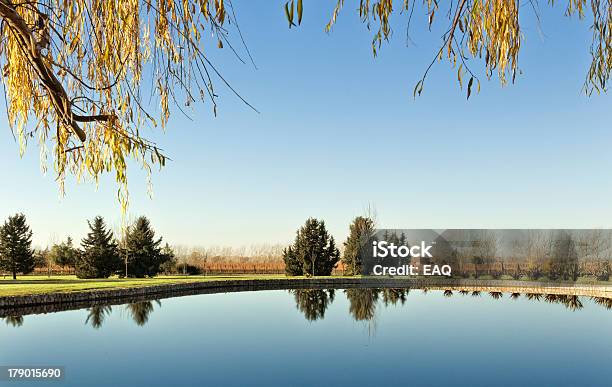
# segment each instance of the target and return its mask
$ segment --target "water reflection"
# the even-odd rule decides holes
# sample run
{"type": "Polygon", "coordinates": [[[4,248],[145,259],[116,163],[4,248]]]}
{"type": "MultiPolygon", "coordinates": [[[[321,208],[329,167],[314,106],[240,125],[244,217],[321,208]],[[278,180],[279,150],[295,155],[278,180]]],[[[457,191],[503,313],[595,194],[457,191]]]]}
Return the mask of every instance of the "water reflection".
{"type": "Polygon", "coordinates": [[[551,303],[560,303],[564,305],[571,310],[578,310],[583,308],[583,305],[578,296],[568,295],[563,295],[547,294],[545,297],[545,301],[551,303]]]}
{"type": "MultiPolygon", "coordinates": [[[[136,302],[125,305],[125,309],[133,321],[139,326],[144,326],[149,320],[149,318],[154,309],[154,302],[161,307],[161,303],[158,299],[153,301],[136,302]]],[[[113,310],[111,305],[96,305],[86,309],[88,313],[85,322],[86,325],[90,325],[95,329],[101,328],[107,317],[111,315],[113,310]]]]}
{"type": "Polygon", "coordinates": [[[542,295],[543,294],[535,293],[527,293],[526,296],[528,300],[532,300],[539,301],[541,299],[542,295]]]}
{"type": "Polygon", "coordinates": [[[346,289],[345,292],[347,298],[350,304],[349,311],[352,317],[357,321],[372,320],[375,316],[376,306],[381,289],[362,289],[354,288],[352,289],[346,289]]]}
{"type": "MultiPolygon", "coordinates": [[[[349,303],[349,314],[353,320],[360,322],[374,322],[378,308],[409,304],[408,296],[411,290],[407,288],[350,288],[342,291],[349,303]]],[[[323,320],[327,310],[334,301],[336,293],[334,289],[296,289],[288,291],[293,295],[296,307],[303,315],[306,320],[311,321],[323,320]]],[[[562,305],[570,311],[577,311],[584,308],[583,299],[590,298],[595,304],[610,310],[612,309],[612,298],[600,297],[592,297],[556,294],[524,293],[513,292],[508,294],[511,300],[518,300],[522,298],[534,302],[543,302],[562,305]]],[[[158,300],[143,301],[140,300],[113,307],[122,311],[121,315],[127,316],[137,325],[142,327],[146,325],[155,309],[155,304],[159,308],[163,304],[158,300]]],[[[113,313],[114,309],[110,304],[97,304],[84,309],[86,313],[85,324],[99,330],[113,313]]],[[[492,299],[499,300],[505,297],[503,292],[495,291],[483,292],[478,290],[456,289],[431,290],[423,287],[422,292],[441,292],[445,298],[454,299],[454,295],[478,297],[488,294],[492,299]]],[[[14,314],[0,318],[10,327],[21,327],[24,323],[24,316],[14,314]]]]}
{"type": "MultiPolygon", "coordinates": [[[[407,301],[410,289],[400,289],[388,288],[384,289],[372,288],[361,289],[355,288],[343,290],[349,303],[349,313],[355,321],[371,321],[375,319],[377,308],[381,302],[386,307],[397,304],[404,305],[407,301]]],[[[333,300],[333,294],[329,297],[326,290],[316,289],[296,290],[290,291],[295,295],[296,307],[303,313],[307,320],[311,321],[323,319],[327,308],[333,300]]],[[[542,300],[548,303],[554,303],[564,305],[568,310],[575,311],[584,308],[580,296],[570,295],[528,293],[523,295],[517,292],[509,293],[509,299],[518,300],[522,296],[527,300],[536,302],[542,300]]],[[[596,304],[612,310],[612,298],[596,297],[590,297],[596,304]]],[[[458,291],[459,295],[478,297],[482,295],[482,291],[471,291],[464,289],[458,291]]],[[[488,293],[491,298],[498,300],[504,298],[504,292],[492,291],[488,293]]],[[[446,289],[441,292],[446,297],[452,297],[455,293],[450,289],[446,289]]],[[[425,293],[430,289],[423,289],[425,293]]]]}
{"type": "Polygon", "coordinates": [[[87,317],[84,324],[89,324],[95,329],[99,329],[102,325],[106,317],[112,313],[112,307],[108,305],[97,305],[87,309],[88,313],[87,317]]]}
{"type": "Polygon", "coordinates": [[[612,298],[596,297],[592,297],[593,301],[597,304],[602,306],[607,309],[612,309],[612,298]]]}
{"type": "MultiPolygon", "coordinates": [[[[380,298],[385,306],[400,304],[402,305],[406,302],[409,289],[394,288],[374,289],[365,289],[353,288],[344,290],[345,295],[350,303],[349,311],[352,317],[357,321],[372,320],[375,314],[377,301],[378,302],[380,298]]],[[[294,295],[297,309],[302,312],[307,320],[312,321],[323,319],[326,311],[333,301],[335,295],[333,289],[326,290],[322,289],[298,289],[289,291],[294,295]]]]}
{"type": "Polygon", "coordinates": [[[402,306],[406,302],[408,293],[409,293],[409,289],[386,288],[382,290],[382,295],[385,306],[395,305],[399,302],[402,306]]]}
{"type": "Polygon", "coordinates": [[[334,300],[335,292],[333,289],[326,290],[320,289],[297,289],[289,291],[294,294],[297,309],[303,313],[305,318],[309,321],[319,320],[324,318],[325,312],[334,300]]]}
{"type": "Polygon", "coordinates": [[[4,319],[6,324],[15,327],[19,327],[23,325],[24,318],[22,317],[24,316],[8,316],[3,318],[4,319]]]}
{"type": "MultiPolygon", "coordinates": [[[[153,302],[149,301],[144,302],[130,303],[126,307],[132,318],[135,323],[139,326],[144,326],[148,321],[151,313],[153,312],[154,308],[153,302]]],[[[161,308],[161,302],[158,300],[153,301],[161,308]]]]}

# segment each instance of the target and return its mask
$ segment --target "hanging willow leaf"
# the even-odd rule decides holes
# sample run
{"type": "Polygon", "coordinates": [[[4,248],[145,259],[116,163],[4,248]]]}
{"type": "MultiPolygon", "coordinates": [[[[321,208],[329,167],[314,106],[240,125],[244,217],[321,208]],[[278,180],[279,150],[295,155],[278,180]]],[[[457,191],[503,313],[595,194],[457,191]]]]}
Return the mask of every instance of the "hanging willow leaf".
{"type": "Polygon", "coordinates": [[[462,88],[462,70],[463,64],[460,64],[459,68],[458,69],[458,81],[460,85],[460,88],[462,88]]]}
{"type": "Polygon", "coordinates": [[[291,8],[290,10],[289,2],[286,2],[285,5],[285,13],[289,24],[289,28],[290,28],[295,25],[293,21],[293,1],[291,1],[291,8]]]}
{"type": "Polygon", "coordinates": [[[435,14],[435,9],[433,9],[429,15],[428,26],[428,27],[431,32],[431,26],[433,22],[435,14]]]}
{"type": "Polygon", "coordinates": [[[421,93],[423,88],[423,80],[419,80],[415,86],[414,90],[413,91],[413,96],[415,99],[418,93],[419,97],[421,93]]]}
{"type": "Polygon", "coordinates": [[[297,8],[298,18],[298,25],[301,25],[302,18],[303,12],[303,2],[302,0],[298,0],[297,8]]]}
{"type": "Polygon", "coordinates": [[[471,89],[473,82],[473,77],[471,77],[468,83],[467,93],[467,97],[468,101],[471,94],[471,89]]]}

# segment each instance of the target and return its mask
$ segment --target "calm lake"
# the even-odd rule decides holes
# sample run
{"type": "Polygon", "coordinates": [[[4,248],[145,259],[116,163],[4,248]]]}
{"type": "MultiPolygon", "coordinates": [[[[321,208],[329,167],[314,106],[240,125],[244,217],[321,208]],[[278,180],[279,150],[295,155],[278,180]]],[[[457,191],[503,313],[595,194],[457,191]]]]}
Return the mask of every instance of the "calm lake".
{"type": "MultiPolygon", "coordinates": [[[[65,366],[65,380],[44,384],[78,386],[169,386],[190,385],[213,386],[401,386],[409,385],[522,386],[612,386],[612,313],[610,301],[587,298],[555,297],[501,294],[406,290],[347,289],[337,290],[266,291],[188,296],[154,301],[10,318],[0,321],[0,365],[39,366],[65,366]]],[[[32,385],[28,382],[13,382],[6,385],[32,385]]]]}

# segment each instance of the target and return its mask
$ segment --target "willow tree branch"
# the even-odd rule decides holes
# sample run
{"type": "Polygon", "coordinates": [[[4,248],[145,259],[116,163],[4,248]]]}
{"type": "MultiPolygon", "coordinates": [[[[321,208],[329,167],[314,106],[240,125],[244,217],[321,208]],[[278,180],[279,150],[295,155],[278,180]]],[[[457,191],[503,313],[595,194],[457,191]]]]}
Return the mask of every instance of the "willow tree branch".
{"type": "Polygon", "coordinates": [[[449,32],[449,36],[447,41],[448,49],[448,56],[450,57],[452,49],[452,44],[455,30],[459,21],[463,8],[467,0],[462,0],[459,4],[456,12],[449,32]]]}
{"type": "Polygon", "coordinates": [[[66,126],[71,128],[75,135],[83,142],[86,140],[86,134],[80,127],[75,119],[71,107],[70,100],[63,86],[51,69],[46,63],[42,54],[38,43],[23,18],[16,10],[14,5],[11,0],[0,0],[0,17],[6,21],[8,27],[18,41],[23,54],[26,58],[36,73],[43,86],[49,93],[52,105],[62,123],[66,126]]]}
{"type": "Polygon", "coordinates": [[[72,114],[74,121],[81,122],[90,122],[109,121],[115,116],[111,114],[88,115],[79,115],[75,113],[72,114]]]}

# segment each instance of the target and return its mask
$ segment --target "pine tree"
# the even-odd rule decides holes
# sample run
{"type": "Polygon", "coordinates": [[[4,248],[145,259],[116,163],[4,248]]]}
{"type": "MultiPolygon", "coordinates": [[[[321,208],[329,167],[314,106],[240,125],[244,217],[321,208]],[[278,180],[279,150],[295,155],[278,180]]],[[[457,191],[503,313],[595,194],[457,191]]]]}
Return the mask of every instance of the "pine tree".
{"type": "Polygon", "coordinates": [[[313,218],[309,218],[303,227],[298,230],[295,241],[293,245],[284,250],[283,257],[288,275],[331,275],[332,271],[339,259],[339,252],[335,245],[334,238],[328,234],[324,222],[313,218]]]}
{"type": "Polygon", "coordinates": [[[160,267],[160,272],[166,274],[175,274],[177,271],[177,265],[178,263],[174,252],[167,242],[162,250],[163,262],[160,267]]]}
{"type": "Polygon", "coordinates": [[[134,224],[128,231],[125,242],[125,247],[128,263],[128,275],[136,277],[153,277],[159,273],[161,264],[171,258],[161,250],[160,245],[163,238],[155,239],[155,231],[151,228],[150,221],[145,217],[139,217],[134,224]]]}
{"type": "Polygon", "coordinates": [[[17,273],[27,274],[33,271],[35,267],[34,253],[31,247],[32,232],[26,222],[26,217],[22,214],[16,214],[8,219],[0,229],[0,268],[12,273],[13,279],[16,279],[17,273]]]}
{"type": "Polygon", "coordinates": [[[118,253],[117,245],[114,239],[111,231],[106,229],[105,223],[102,217],[98,216],[92,222],[88,222],[90,230],[86,238],[82,240],[81,244],[83,251],[78,258],[75,267],[77,278],[107,278],[121,267],[121,260],[118,253]]]}
{"type": "Polygon", "coordinates": [[[296,276],[303,275],[303,268],[302,264],[298,259],[291,245],[283,250],[283,259],[285,263],[285,270],[286,274],[292,276],[296,276]]]}
{"type": "Polygon", "coordinates": [[[51,260],[56,264],[64,268],[67,267],[75,267],[78,251],[74,248],[72,238],[68,237],[66,241],[59,244],[56,244],[51,248],[50,255],[51,260]]]}
{"type": "Polygon", "coordinates": [[[369,218],[358,216],[354,220],[350,227],[350,231],[349,235],[344,243],[344,253],[342,259],[342,261],[345,267],[345,274],[352,275],[356,275],[360,274],[364,255],[364,250],[367,246],[368,243],[374,232],[374,222],[369,218]]]}

